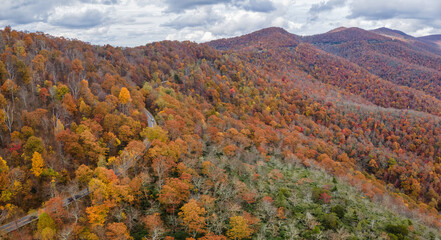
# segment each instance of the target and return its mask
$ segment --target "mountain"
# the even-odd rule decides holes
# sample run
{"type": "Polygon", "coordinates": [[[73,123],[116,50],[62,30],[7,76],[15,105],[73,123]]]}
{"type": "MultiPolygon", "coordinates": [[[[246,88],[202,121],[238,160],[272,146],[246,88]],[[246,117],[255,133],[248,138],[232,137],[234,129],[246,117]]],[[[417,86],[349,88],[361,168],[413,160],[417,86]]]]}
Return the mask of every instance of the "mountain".
{"type": "Polygon", "coordinates": [[[419,90],[439,99],[441,98],[440,92],[441,88],[441,56],[439,51],[434,50],[418,40],[408,40],[413,38],[396,31],[387,29],[380,29],[372,31],[367,31],[360,29],[348,29],[334,33],[327,33],[313,36],[305,37],[304,40],[311,43],[325,51],[342,57],[361,66],[370,72],[384,79],[396,84],[419,90]],[[394,36],[403,36],[399,39],[394,36]],[[387,37],[393,35],[393,37],[387,37]]]}
{"type": "MultiPolygon", "coordinates": [[[[325,84],[329,84],[357,95],[377,105],[384,107],[392,107],[400,109],[412,109],[437,115],[441,113],[441,101],[426,92],[406,86],[397,79],[390,81],[381,78],[382,74],[374,74],[383,69],[379,66],[373,71],[365,68],[366,66],[361,64],[359,47],[341,48],[347,52],[340,53],[336,51],[341,47],[350,44],[362,44],[366,45],[383,42],[387,44],[392,39],[357,28],[341,28],[337,31],[333,31],[320,35],[302,38],[300,43],[299,37],[278,29],[277,33],[283,33],[284,38],[274,35],[274,27],[235,38],[211,41],[206,44],[219,50],[245,50],[253,53],[252,59],[263,59],[265,65],[285,74],[296,75],[299,71],[313,76],[325,84]],[[255,42],[260,44],[247,44],[250,38],[255,42]],[[297,45],[283,44],[284,42],[297,43],[297,45]],[[326,51],[337,55],[329,55],[326,51]]],[[[436,88],[431,90],[435,92],[436,88]]]]}
{"type": "MultiPolygon", "coordinates": [[[[0,234],[3,239],[197,239],[202,240],[217,239],[436,239],[441,237],[441,134],[441,103],[431,89],[406,84],[385,73],[396,71],[397,64],[409,64],[408,75],[423,69],[429,73],[437,72],[437,55],[412,44],[357,28],[342,28],[320,35],[301,38],[280,28],[269,28],[242,36],[199,44],[190,42],[163,41],[132,48],[91,45],[80,41],[54,37],[41,33],[20,32],[7,27],[0,34],[0,144],[0,234]],[[358,61],[357,54],[380,61],[358,61]]],[[[437,85],[422,77],[421,83],[437,85]]]]}
{"type": "Polygon", "coordinates": [[[440,48],[441,46],[441,35],[431,35],[427,36],[419,37],[418,39],[422,41],[434,44],[438,47],[440,48]]]}
{"type": "Polygon", "coordinates": [[[383,27],[377,29],[371,30],[371,32],[388,37],[392,38],[393,39],[404,40],[402,41],[409,40],[415,40],[416,38],[405,33],[401,31],[383,27]]]}
{"type": "Polygon", "coordinates": [[[294,47],[300,42],[299,37],[293,34],[289,33],[285,30],[281,28],[276,27],[272,27],[264,29],[238,37],[227,39],[221,39],[212,41],[206,44],[220,50],[224,50],[231,49],[229,50],[246,49],[257,49],[277,47],[294,47]]]}

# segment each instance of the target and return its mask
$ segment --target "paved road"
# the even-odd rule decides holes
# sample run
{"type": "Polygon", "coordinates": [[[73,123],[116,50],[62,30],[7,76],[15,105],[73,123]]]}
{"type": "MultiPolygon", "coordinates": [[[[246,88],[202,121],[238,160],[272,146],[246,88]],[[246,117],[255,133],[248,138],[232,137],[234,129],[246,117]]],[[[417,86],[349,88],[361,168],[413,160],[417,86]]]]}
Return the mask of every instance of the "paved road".
{"type": "MultiPolygon", "coordinates": [[[[38,219],[38,211],[11,222],[4,225],[0,226],[0,236],[9,233],[38,219]]],[[[86,188],[81,191],[69,197],[62,199],[63,207],[67,207],[69,205],[73,202],[78,200],[90,194],[89,190],[90,189],[86,188]]],[[[148,127],[152,127],[156,126],[156,122],[152,114],[146,109],[144,109],[144,113],[147,117],[148,127]]],[[[146,147],[145,151],[147,151],[150,145],[149,139],[144,139],[143,143],[146,147]]],[[[130,168],[137,161],[131,161],[128,167],[130,168]]],[[[117,176],[122,173],[119,171],[114,171],[117,176]]],[[[138,156],[133,157],[133,160],[137,160],[138,156]]]]}

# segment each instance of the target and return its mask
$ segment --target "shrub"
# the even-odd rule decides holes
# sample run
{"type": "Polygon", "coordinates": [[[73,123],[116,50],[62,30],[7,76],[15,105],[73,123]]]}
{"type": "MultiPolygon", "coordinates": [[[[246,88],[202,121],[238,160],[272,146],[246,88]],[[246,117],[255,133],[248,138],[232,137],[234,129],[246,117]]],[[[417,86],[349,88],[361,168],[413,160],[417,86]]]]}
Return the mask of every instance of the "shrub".
{"type": "Polygon", "coordinates": [[[385,228],[385,229],[389,234],[391,238],[396,237],[396,239],[405,239],[405,237],[409,234],[409,230],[407,225],[403,224],[388,224],[385,228]]]}
{"type": "Polygon", "coordinates": [[[344,206],[343,208],[343,206],[338,204],[339,205],[334,206],[331,208],[331,212],[335,213],[338,217],[338,218],[342,219],[344,216],[346,211],[344,206]]]}
{"type": "Polygon", "coordinates": [[[312,191],[312,199],[315,203],[319,203],[321,204],[325,203],[329,203],[331,197],[330,196],[330,191],[328,190],[316,187],[314,187],[312,191]]]}
{"type": "Polygon", "coordinates": [[[335,230],[337,228],[338,224],[338,218],[336,214],[334,213],[329,213],[324,215],[321,220],[322,226],[327,229],[331,229],[335,230]]]}

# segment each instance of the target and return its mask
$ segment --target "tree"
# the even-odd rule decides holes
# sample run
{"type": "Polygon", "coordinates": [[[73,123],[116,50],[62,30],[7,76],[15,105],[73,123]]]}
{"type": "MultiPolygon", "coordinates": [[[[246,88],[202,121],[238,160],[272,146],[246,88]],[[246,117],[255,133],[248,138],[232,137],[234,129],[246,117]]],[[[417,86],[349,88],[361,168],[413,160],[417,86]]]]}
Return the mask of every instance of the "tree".
{"type": "Polygon", "coordinates": [[[123,142],[128,142],[132,139],[133,139],[134,134],[132,130],[129,126],[125,125],[122,125],[122,126],[118,128],[118,135],[119,139],[123,142]]]}
{"type": "Polygon", "coordinates": [[[87,166],[83,164],[78,167],[78,168],[75,172],[76,178],[79,182],[80,184],[84,185],[89,183],[93,176],[93,171],[87,166]]]}
{"type": "Polygon", "coordinates": [[[153,213],[153,214],[145,216],[142,220],[152,239],[153,240],[160,239],[161,236],[164,232],[164,225],[163,221],[162,221],[159,213],[153,213]]]}
{"type": "Polygon", "coordinates": [[[5,160],[0,156],[0,174],[7,173],[9,170],[9,168],[5,160]]]}
{"type": "Polygon", "coordinates": [[[0,158],[0,191],[4,191],[7,188],[8,184],[8,178],[9,168],[5,160],[1,157],[0,158]]]}
{"type": "Polygon", "coordinates": [[[24,149],[25,159],[29,160],[34,153],[37,152],[41,154],[44,150],[43,142],[42,139],[34,136],[30,136],[32,137],[29,137],[25,145],[24,144],[24,149]]]}
{"type": "Polygon", "coordinates": [[[62,102],[62,106],[72,115],[74,115],[77,111],[77,107],[76,103],[74,99],[70,93],[66,93],[63,98],[62,102]]]}
{"type": "Polygon", "coordinates": [[[201,233],[205,233],[206,231],[206,226],[205,217],[202,216],[207,213],[205,209],[203,208],[198,205],[202,205],[195,200],[196,199],[191,199],[188,203],[184,204],[181,208],[181,212],[179,212],[179,217],[183,220],[183,224],[187,226],[188,227],[188,231],[189,233],[193,233],[193,236],[196,236],[196,234],[201,233]]]}
{"type": "Polygon", "coordinates": [[[181,180],[178,178],[170,178],[166,180],[166,183],[162,188],[158,199],[160,203],[166,205],[168,213],[169,212],[170,212],[174,213],[176,209],[177,205],[181,204],[181,202],[189,198],[190,192],[190,184],[185,181],[181,180]]]}
{"type": "Polygon", "coordinates": [[[240,216],[235,216],[230,218],[229,224],[230,228],[227,232],[227,236],[231,239],[238,240],[242,239],[249,238],[253,232],[253,231],[249,226],[247,222],[244,217],[240,216]]]}
{"type": "Polygon", "coordinates": [[[140,135],[143,139],[147,138],[150,141],[157,139],[162,142],[166,142],[168,139],[168,133],[159,126],[157,125],[152,128],[148,127],[144,128],[140,134],[140,135]]]}
{"type": "Polygon", "coordinates": [[[32,166],[31,170],[33,174],[37,177],[39,177],[43,171],[44,163],[43,159],[40,153],[38,152],[34,152],[32,159],[32,166]]]}
{"type": "Polygon", "coordinates": [[[8,78],[9,74],[5,67],[4,63],[1,60],[0,63],[0,85],[4,83],[4,81],[8,78]]]}
{"type": "Polygon", "coordinates": [[[56,238],[56,231],[54,229],[50,228],[44,228],[41,233],[41,239],[44,240],[55,240],[56,238]]]}
{"type": "Polygon", "coordinates": [[[110,223],[107,227],[106,235],[109,240],[128,240],[133,239],[130,235],[126,226],[122,223],[110,223]]]}
{"type": "Polygon", "coordinates": [[[82,71],[85,69],[83,68],[81,60],[80,60],[76,58],[72,61],[71,66],[71,70],[77,74],[77,75],[82,71]]]}
{"type": "Polygon", "coordinates": [[[120,92],[119,95],[119,102],[122,104],[126,104],[130,102],[131,100],[131,98],[130,93],[128,89],[124,87],[122,87],[120,92]]]}
{"type": "Polygon", "coordinates": [[[227,240],[227,238],[225,236],[221,235],[216,235],[213,233],[208,233],[207,235],[201,238],[198,238],[198,240],[227,240]]]}
{"type": "Polygon", "coordinates": [[[55,239],[56,226],[54,221],[47,213],[43,212],[43,213],[39,215],[37,226],[37,234],[41,236],[42,239],[47,239],[47,240],[51,239],[55,239]]]}
{"type": "Polygon", "coordinates": [[[28,67],[25,63],[15,58],[16,70],[16,79],[23,83],[28,84],[30,83],[31,78],[28,67]]]}
{"type": "Polygon", "coordinates": [[[55,221],[58,226],[61,226],[63,223],[63,218],[67,215],[67,211],[64,209],[63,204],[63,200],[61,197],[57,196],[57,197],[52,198],[48,201],[45,204],[45,212],[48,213],[51,218],[55,221]]]}
{"type": "Polygon", "coordinates": [[[97,225],[99,226],[103,226],[109,211],[109,209],[105,204],[102,204],[98,205],[94,205],[90,207],[86,208],[86,213],[87,211],[89,221],[93,226],[97,225]]]}
{"type": "Polygon", "coordinates": [[[42,55],[41,54],[37,54],[32,61],[34,71],[39,72],[43,72],[45,67],[45,63],[47,59],[42,55]]]}

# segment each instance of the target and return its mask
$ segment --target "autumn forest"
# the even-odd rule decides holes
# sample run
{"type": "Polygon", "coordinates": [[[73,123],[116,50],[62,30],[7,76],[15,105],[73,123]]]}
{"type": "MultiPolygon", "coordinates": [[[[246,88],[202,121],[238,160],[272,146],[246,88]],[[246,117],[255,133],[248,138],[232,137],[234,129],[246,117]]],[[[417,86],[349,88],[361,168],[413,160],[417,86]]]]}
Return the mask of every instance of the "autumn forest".
{"type": "Polygon", "coordinates": [[[94,45],[77,40],[19,31],[6,27],[0,34],[0,239],[181,239],[185,240],[304,239],[441,239],[441,49],[434,43],[385,28],[369,31],[357,28],[339,28],[323,34],[301,37],[279,28],[268,28],[242,36],[203,43],[163,41],[132,48],[94,45]]]}

